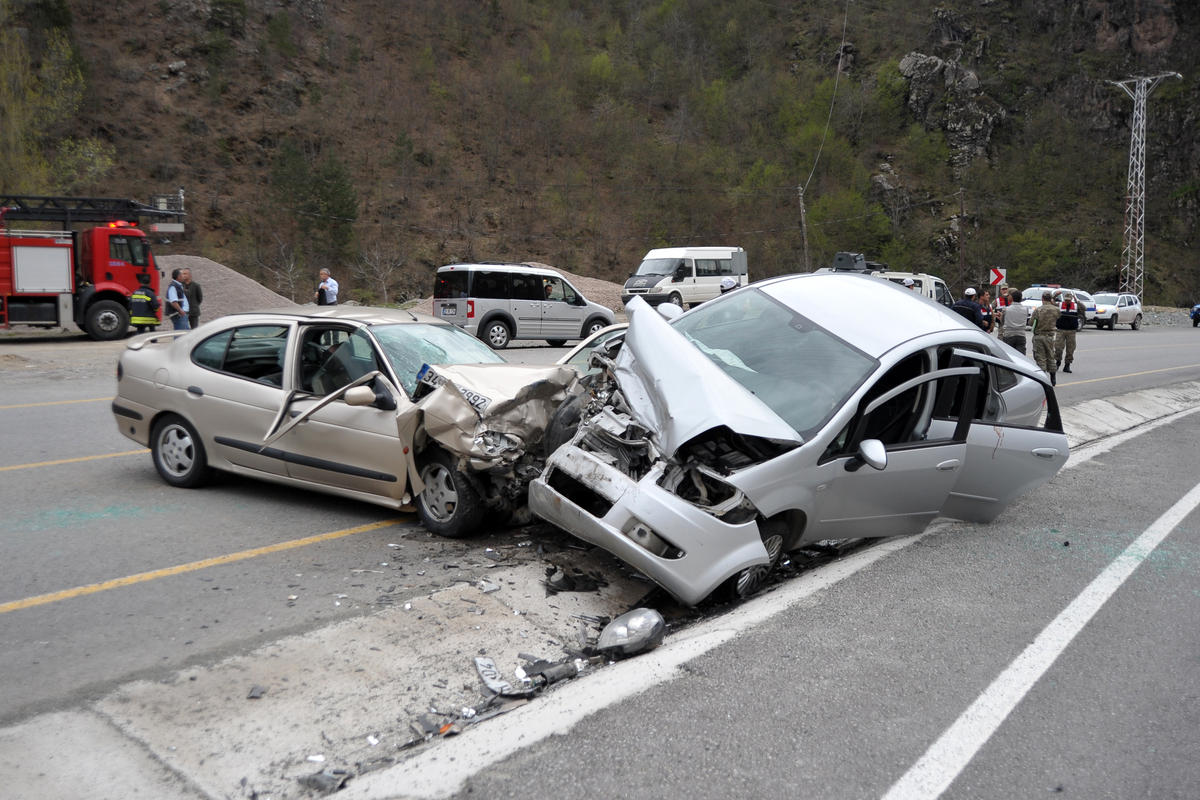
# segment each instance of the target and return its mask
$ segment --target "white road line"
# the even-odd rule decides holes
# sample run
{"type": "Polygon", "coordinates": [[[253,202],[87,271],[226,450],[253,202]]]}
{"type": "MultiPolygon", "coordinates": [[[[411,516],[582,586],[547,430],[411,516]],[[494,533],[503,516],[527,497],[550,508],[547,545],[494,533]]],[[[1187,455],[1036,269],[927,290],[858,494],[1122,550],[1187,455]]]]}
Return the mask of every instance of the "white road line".
{"type": "Polygon", "coordinates": [[[1200,487],[1199,483],[1159,518],[1123,552],[1028,646],[993,683],[888,791],[883,800],[931,800],[940,796],[952,783],[1032,687],[1067,648],[1075,637],[1149,555],[1183,519],[1200,505],[1200,487]]]}

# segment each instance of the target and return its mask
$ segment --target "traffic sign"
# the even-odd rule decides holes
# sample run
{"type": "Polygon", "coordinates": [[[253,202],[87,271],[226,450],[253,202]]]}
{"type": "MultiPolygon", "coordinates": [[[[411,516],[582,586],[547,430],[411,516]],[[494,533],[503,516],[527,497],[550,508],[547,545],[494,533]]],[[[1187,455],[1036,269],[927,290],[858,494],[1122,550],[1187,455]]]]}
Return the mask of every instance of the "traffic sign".
{"type": "Polygon", "coordinates": [[[990,270],[990,285],[994,286],[1004,284],[1006,281],[1007,268],[992,267],[990,270]]]}

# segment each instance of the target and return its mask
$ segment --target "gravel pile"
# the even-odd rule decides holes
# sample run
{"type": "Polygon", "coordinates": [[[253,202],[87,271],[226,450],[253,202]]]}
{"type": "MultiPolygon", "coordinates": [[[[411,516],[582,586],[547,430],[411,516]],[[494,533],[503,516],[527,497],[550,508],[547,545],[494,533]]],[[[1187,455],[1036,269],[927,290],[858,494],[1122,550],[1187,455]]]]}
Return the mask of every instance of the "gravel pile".
{"type": "MultiPolygon", "coordinates": [[[[232,269],[210,259],[198,256],[178,255],[155,256],[159,267],[168,277],[173,269],[190,268],[194,281],[200,284],[204,298],[201,308],[201,323],[232,313],[295,307],[297,304],[232,269]]],[[[162,296],[166,295],[166,282],[159,288],[162,296]]]]}
{"type": "Polygon", "coordinates": [[[1190,309],[1182,309],[1154,306],[1143,306],[1143,324],[1149,326],[1191,326],[1190,309]]]}

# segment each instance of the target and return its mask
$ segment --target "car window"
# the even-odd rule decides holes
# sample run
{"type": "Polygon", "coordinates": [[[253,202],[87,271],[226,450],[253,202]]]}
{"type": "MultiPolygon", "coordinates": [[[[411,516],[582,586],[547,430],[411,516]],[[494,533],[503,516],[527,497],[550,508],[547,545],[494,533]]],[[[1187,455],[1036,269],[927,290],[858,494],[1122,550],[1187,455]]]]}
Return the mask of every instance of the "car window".
{"type": "Polygon", "coordinates": [[[1098,304],[1114,305],[1117,300],[1117,294],[1102,293],[1094,295],[1094,301],[1098,304]]]}
{"type": "Polygon", "coordinates": [[[844,340],[756,289],[722,296],[681,317],[672,325],[724,372],[755,395],[806,439],[842,407],[848,398],[877,367],[876,361],[844,340]]]}
{"type": "Polygon", "coordinates": [[[566,303],[574,305],[579,303],[579,293],[570,284],[565,281],[562,281],[562,285],[563,299],[566,303]]]}
{"type": "Polygon", "coordinates": [[[544,286],[543,291],[545,300],[561,301],[565,300],[563,282],[557,278],[548,277],[544,279],[544,286]]]}
{"type": "Polygon", "coordinates": [[[384,355],[405,392],[411,397],[417,386],[417,375],[423,365],[474,363],[503,363],[504,359],[484,343],[456,326],[416,323],[372,326],[371,332],[381,347],[384,355]]]}
{"type": "Polygon", "coordinates": [[[282,325],[252,325],[234,328],[204,340],[192,350],[192,360],[198,365],[209,369],[276,386],[282,386],[283,364],[289,328],[282,325]]]}
{"type": "Polygon", "coordinates": [[[720,275],[720,268],[718,259],[695,259],[696,277],[714,277],[720,275]]]}
{"type": "Polygon", "coordinates": [[[545,300],[545,294],[542,277],[537,275],[517,273],[511,273],[510,277],[511,295],[512,299],[531,300],[545,300]]]}
{"type": "MultiPolygon", "coordinates": [[[[324,325],[312,325],[304,328],[301,334],[301,344],[298,355],[300,368],[296,371],[298,388],[323,396],[335,391],[375,367],[375,360],[369,341],[365,341],[365,347],[351,344],[352,330],[324,325]]],[[[366,338],[359,336],[356,344],[366,338]]]]}
{"type": "Polygon", "coordinates": [[[441,273],[437,273],[434,291],[434,298],[459,298],[468,296],[468,283],[469,273],[465,270],[441,273]]]}
{"type": "Polygon", "coordinates": [[[509,297],[509,273],[501,271],[491,271],[479,270],[474,272],[471,290],[473,297],[489,299],[504,299],[509,297]]]}

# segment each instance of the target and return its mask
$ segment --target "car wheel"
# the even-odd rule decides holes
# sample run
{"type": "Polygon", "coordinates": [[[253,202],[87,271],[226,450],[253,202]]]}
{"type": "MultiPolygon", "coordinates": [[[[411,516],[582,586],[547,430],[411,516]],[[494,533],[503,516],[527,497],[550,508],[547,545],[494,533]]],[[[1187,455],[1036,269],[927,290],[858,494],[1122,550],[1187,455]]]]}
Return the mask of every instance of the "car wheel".
{"type": "Polygon", "coordinates": [[[500,320],[496,320],[489,323],[485,332],[485,340],[492,348],[497,350],[504,349],[508,344],[511,338],[511,332],[507,324],[500,320]]]}
{"type": "Polygon", "coordinates": [[[480,497],[471,483],[458,469],[453,459],[443,451],[435,449],[429,452],[420,474],[426,488],[417,496],[417,511],[423,525],[433,533],[450,538],[460,538],[474,533],[480,526],[484,510],[480,497]]]}
{"type": "Polygon", "coordinates": [[[108,341],[123,338],[127,333],[129,325],[129,313],[125,307],[113,300],[103,300],[95,303],[87,310],[85,322],[86,331],[94,340],[108,341]]]}
{"type": "Polygon", "coordinates": [[[583,338],[588,338],[604,328],[608,323],[604,320],[596,319],[589,322],[585,327],[583,331],[583,338]]]}
{"type": "Polygon", "coordinates": [[[565,345],[566,341],[565,339],[548,339],[547,342],[551,347],[561,347],[565,345]]]}
{"type": "Polygon", "coordinates": [[[672,292],[668,298],[668,302],[672,303],[679,306],[683,309],[683,304],[681,295],[677,292],[672,292]]]}
{"type": "Polygon", "coordinates": [[[745,599],[753,595],[765,586],[768,578],[778,563],[783,549],[783,536],[779,534],[774,534],[764,538],[763,543],[769,558],[769,563],[765,565],[758,565],[742,570],[727,580],[723,586],[723,592],[727,600],[734,601],[745,599]]]}
{"type": "Polygon", "coordinates": [[[1142,314],[1137,314],[1134,319],[1131,323],[1131,329],[1136,331],[1140,329],[1142,318],[1142,314]]]}
{"type": "Polygon", "coordinates": [[[1107,322],[1107,327],[1109,331],[1115,330],[1116,318],[1115,316],[1110,318],[1107,322]]]}
{"type": "Polygon", "coordinates": [[[585,394],[576,394],[564,400],[552,414],[547,424],[543,440],[544,453],[547,457],[573,438],[578,429],[587,400],[585,394]]]}
{"type": "Polygon", "coordinates": [[[1193,319],[1192,323],[1194,328],[1200,326],[1200,319],[1193,319]]]}
{"type": "Polygon", "coordinates": [[[150,445],[153,461],[158,472],[164,481],[176,487],[195,488],[206,482],[210,473],[203,444],[195,430],[186,420],[174,415],[167,415],[156,421],[152,429],[150,445]]]}

